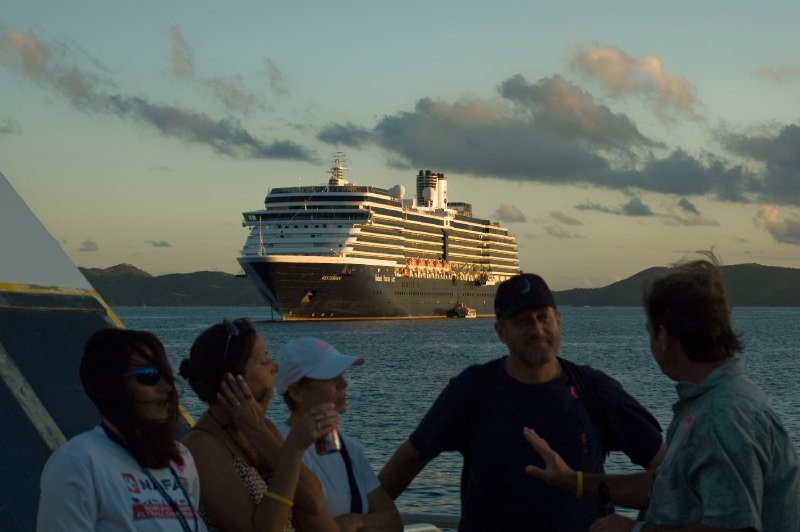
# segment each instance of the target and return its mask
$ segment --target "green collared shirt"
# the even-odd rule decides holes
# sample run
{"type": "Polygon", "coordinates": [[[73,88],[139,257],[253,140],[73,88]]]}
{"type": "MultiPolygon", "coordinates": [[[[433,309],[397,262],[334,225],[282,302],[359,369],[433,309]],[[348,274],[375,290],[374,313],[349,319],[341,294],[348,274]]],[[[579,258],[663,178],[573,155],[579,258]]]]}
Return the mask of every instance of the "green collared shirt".
{"type": "Polygon", "coordinates": [[[679,401],[673,406],[674,416],[667,433],[667,453],[654,481],[646,522],[672,526],[687,526],[698,522],[716,528],[749,528],[770,532],[800,531],[800,472],[797,455],[792,441],[785,428],[769,405],[766,395],[744,375],[742,362],[735,358],[711,372],[700,384],[681,382],[676,385],[679,401]]]}

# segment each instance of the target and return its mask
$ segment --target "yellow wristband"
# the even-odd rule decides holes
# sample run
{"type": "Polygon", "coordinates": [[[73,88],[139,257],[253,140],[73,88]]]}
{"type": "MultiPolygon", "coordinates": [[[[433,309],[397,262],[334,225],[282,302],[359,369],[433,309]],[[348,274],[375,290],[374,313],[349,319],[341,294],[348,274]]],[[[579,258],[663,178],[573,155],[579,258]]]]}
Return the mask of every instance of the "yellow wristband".
{"type": "Polygon", "coordinates": [[[292,500],[290,500],[271,491],[266,490],[264,495],[274,500],[290,509],[292,508],[294,504],[292,500]]]}
{"type": "Polygon", "coordinates": [[[583,484],[583,472],[581,471],[577,471],[577,484],[576,497],[578,498],[582,498],[583,494],[584,485],[583,484]]]}

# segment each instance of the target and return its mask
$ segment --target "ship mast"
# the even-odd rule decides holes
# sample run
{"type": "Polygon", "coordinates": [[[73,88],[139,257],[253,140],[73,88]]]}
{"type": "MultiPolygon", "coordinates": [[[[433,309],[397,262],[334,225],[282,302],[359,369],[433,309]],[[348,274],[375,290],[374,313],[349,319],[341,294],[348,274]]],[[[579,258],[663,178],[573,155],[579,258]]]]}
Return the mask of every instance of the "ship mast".
{"type": "Polygon", "coordinates": [[[333,164],[328,172],[331,176],[329,183],[330,186],[343,186],[348,184],[347,180],[343,179],[344,171],[350,169],[346,164],[346,154],[343,152],[334,152],[331,156],[333,159],[333,164]]]}

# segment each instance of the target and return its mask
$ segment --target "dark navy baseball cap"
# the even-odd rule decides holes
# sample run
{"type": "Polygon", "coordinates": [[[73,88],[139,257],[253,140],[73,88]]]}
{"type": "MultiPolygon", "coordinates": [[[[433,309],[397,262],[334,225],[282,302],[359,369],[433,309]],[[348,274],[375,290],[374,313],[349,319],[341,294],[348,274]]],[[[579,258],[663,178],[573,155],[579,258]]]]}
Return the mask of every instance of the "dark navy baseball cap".
{"type": "Polygon", "coordinates": [[[496,318],[499,322],[506,319],[526,308],[548,306],[556,308],[555,298],[544,280],[537,274],[519,274],[501,283],[496,292],[494,304],[496,318]]]}

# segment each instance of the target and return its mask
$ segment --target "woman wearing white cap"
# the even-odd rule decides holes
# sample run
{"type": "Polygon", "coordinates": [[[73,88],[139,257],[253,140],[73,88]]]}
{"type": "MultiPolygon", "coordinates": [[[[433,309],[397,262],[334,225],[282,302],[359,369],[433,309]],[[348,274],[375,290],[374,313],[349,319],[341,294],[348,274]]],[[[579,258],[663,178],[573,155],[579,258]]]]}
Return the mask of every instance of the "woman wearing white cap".
{"type": "MultiPolygon", "coordinates": [[[[393,501],[382,488],[361,447],[357,442],[340,434],[341,447],[340,452],[320,454],[313,445],[306,450],[303,461],[319,478],[325,494],[325,507],[338,523],[341,531],[402,530],[402,523],[393,501]]],[[[289,342],[278,351],[277,355],[280,365],[277,381],[277,392],[283,396],[291,414],[285,425],[281,425],[277,428],[285,434],[302,421],[313,406],[322,403],[332,402],[340,415],[346,411],[346,394],[347,382],[343,373],[351,366],[363,364],[364,359],[341,354],[326,341],[314,338],[299,338],[289,342]]]]}

